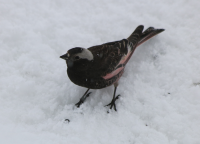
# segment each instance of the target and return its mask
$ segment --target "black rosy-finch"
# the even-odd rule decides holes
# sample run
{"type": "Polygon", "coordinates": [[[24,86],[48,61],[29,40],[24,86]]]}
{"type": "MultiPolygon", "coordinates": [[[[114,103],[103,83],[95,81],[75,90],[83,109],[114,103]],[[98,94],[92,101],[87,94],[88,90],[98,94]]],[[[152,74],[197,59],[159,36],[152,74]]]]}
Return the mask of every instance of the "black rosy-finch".
{"type": "Polygon", "coordinates": [[[139,25],[131,35],[127,39],[123,39],[118,41],[110,42],[100,45],[93,46],[87,49],[86,48],[78,47],[73,48],[67,51],[67,53],[59,57],[66,61],[67,67],[67,72],[69,79],[75,84],[87,88],[87,90],[76,105],[78,108],[90,94],[89,89],[101,89],[109,86],[114,84],[114,91],[112,101],[106,106],[110,106],[110,109],[114,108],[115,112],[116,110],[115,100],[121,95],[116,95],[116,91],[118,84],[118,82],[124,71],[126,65],[129,60],[134,52],[137,46],[141,45],[143,43],[154,36],[164,31],[164,29],[157,29],[150,27],[143,32],[144,25],[139,25]]]}

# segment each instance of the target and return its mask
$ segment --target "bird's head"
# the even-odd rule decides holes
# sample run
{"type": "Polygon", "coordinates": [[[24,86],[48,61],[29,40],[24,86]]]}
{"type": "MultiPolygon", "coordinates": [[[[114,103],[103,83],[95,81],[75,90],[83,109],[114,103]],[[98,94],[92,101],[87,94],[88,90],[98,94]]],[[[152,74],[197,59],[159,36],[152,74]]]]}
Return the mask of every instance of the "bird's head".
{"type": "Polygon", "coordinates": [[[76,67],[80,67],[84,66],[87,62],[92,61],[94,58],[92,52],[87,49],[78,47],[74,48],[73,48],[67,51],[67,53],[59,57],[61,58],[65,60],[66,60],[66,61],[68,68],[76,67]]]}

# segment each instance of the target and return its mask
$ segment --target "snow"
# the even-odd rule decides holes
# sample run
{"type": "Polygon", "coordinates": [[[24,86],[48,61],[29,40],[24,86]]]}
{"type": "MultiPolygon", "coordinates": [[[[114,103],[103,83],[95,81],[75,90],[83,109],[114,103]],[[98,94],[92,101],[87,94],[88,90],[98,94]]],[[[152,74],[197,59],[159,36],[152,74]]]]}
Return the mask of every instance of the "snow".
{"type": "Polygon", "coordinates": [[[200,43],[199,39],[200,19],[200,1],[194,0],[173,0],[163,1],[159,0],[149,1],[143,0],[139,1],[133,0],[118,1],[114,0],[104,0],[98,1],[86,0],[82,1],[64,0],[20,0],[0,0],[0,143],[5,144],[80,144],[174,144],[200,144],[200,43]],[[76,108],[74,105],[86,90],[73,84],[67,76],[65,62],[58,57],[66,53],[68,49],[79,46],[86,48],[95,45],[127,38],[140,23],[146,27],[165,28],[165,31],[137,48],[133,56],[127,65],[116,93],[122,95],[117,102],[117,111],[108,111],[108,107],[103,107],[111,101],[113,92],[113,86],[99,90],[92,90],[92,94],[80,108],[76,108]],[[68,118],[71,122],[63,121],[68,118]]]}

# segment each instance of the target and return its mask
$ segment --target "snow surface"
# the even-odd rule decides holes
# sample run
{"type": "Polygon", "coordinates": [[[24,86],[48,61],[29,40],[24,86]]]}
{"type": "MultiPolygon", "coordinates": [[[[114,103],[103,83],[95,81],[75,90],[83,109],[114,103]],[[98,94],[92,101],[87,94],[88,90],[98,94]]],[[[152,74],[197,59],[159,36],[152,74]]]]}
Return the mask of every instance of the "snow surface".
{"type": "Polygon", "coordinates": [[[65,0],[0,0],[0,144],[7,144],[128,144],[200,144],[200,31],[200,0],[168,0],[164,1],[160,0],[149,1],[145,0],[126,0],[122,1],[110,0],[93,1],[89,0],[79,1],[65,0]],[[108,107],[103,107],[111,101],[113,92],[113,86],[100,90],[92,90],[92,94],[78,110],[74,105],[86,90],[73,84],[67,77],[65,62],[59,56],[66,53],[68,49],[78,46],[87,47],[128,37],[139,24],[143,24],[147,28],[151,26],[167,30],[138,47],[128,64],[124,74],[120,80],[120,84],[117,91],[121,96],[117,103],[117,112],[111,111],[107,114],[108,107]],[[70,119],[69,123],[63,120],[70,119]]]}

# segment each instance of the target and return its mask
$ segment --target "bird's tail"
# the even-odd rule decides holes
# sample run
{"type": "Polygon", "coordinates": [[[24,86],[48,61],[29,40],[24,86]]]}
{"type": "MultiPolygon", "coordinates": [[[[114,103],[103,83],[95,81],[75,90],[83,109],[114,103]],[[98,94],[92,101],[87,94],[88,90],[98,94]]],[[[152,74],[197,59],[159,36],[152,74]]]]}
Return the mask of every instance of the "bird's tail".
{"type": "Polygon", "coordinates": [[[164,31],[164,29],[155,29],[154,27],[150,27],[143,32],[142,32],[144,27],[142,26],[144,25],[139,25],[141,26],[138,26],[135,30],[127,39],[135,45],[137,42],[137,46],[141,45],[143,43],[154,36],[164,31]]]}
{"type": "Polygon", "coordinates": [[[144,31],[140,37],[140,39],[138,43],[137,44],[138,47],[140,45],[154,36],[164,31],[164,29],[155,29],[154,27],[150,27],[144,31]]]}
{"type": "Polygon", "coordinates": [[[139,25],[135,30],[127,39],[128,41],[132,42],[133,46],[135,46],[136,48],[137,44],[141,38],[142,33],[144,26],[143,25],[139,25]]]}
{"type": "Polygon", "coordinates": [[[156,29],[152,27],[150,27],[143,32],[142,32],[144,27],[143,25],[139,25],[135,30],[127,39],[128,41],[132,43],[132,49],[128,55],[128,56],[125,62],[123,63],[125,64],[127,63],[134,52],[134,51],[136,48],[138,46],[154,36],[162,32],[163,31],[165,30],[163,29],[156,29]]]}

